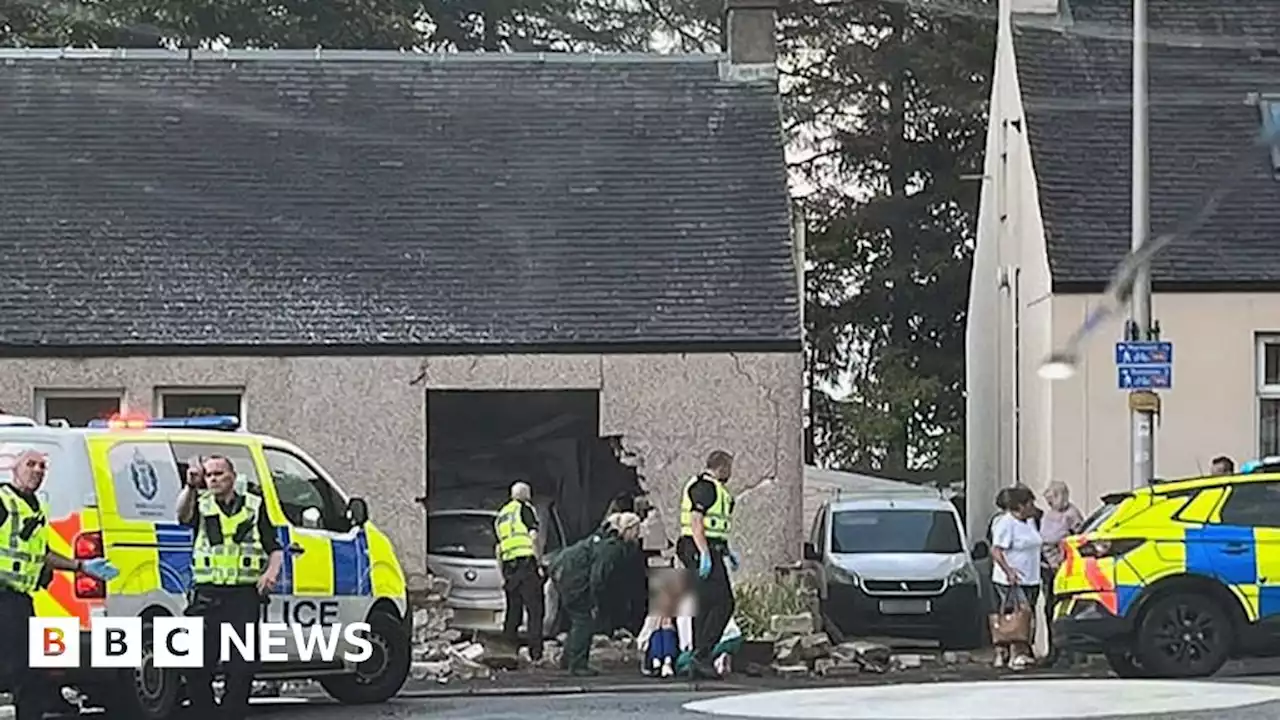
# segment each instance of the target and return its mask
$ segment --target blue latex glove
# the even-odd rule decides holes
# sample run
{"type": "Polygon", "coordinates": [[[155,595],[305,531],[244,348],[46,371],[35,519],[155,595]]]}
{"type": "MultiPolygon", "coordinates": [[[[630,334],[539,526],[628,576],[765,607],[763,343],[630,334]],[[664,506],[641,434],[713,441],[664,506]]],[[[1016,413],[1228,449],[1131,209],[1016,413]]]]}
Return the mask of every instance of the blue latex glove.
{"type": "Polygon", "coordinates": [[[710,554],[704,551],[700,556],[698,572],[698,577],[704,579],[708,578],[711,573],[712,567],[712,560],[710,554]]]}
{"type": "Polygon", "coordinates": [[[117,577],[120,574],[117,568],[105,559],[94,559],[83,562],[82,569],[84,573],[104,581],[109,581],[117,577]]]}
{"type": "Polygon", "coordinates": [[[739,570],[740,566],[740,559],[736,552],[731,550],[727,552],[726,556],[730,569],[735,572],[739,570]]]}

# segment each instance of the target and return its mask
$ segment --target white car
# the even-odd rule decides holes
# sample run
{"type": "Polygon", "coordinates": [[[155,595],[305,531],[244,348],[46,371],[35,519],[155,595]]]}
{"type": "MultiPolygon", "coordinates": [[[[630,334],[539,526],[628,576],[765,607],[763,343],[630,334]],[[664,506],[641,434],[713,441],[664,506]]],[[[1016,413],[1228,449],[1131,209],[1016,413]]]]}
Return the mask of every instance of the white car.
{"type": "MultiPolygon", "coordinates": [[[[446,603],[455,612],[451,627],[468,630],[501,631],[505,617],[506,605],[501,568],[495,554],[497,539],[494,525],[497,514],[497,509],[450,509],[430,512],[428,516],[428,568],[433,575],[446,578],[452,583],[446,603]]],[[[553,503],[534,501],[541,523],[538,541],[542,556],[548,559],[563,548],[563,528],[553,503]]],[[[552,583],[544,583],[544,637],[555,636],[559,606],[558,596],[552,583]]]]}

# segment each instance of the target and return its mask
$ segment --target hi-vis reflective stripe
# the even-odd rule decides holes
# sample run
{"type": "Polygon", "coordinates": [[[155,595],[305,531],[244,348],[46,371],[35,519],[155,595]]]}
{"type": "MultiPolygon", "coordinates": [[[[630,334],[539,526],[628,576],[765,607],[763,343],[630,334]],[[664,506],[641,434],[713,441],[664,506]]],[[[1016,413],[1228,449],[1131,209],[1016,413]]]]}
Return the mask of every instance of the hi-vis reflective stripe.
{"type": "MultiPolygon", "coordinates": [[[[35,614],[41,617],[75,617],[79,619],[82,628],[88,628],[91,609],[96,606],[101,606],[101,601],[88,601],[79,599],[75,596],[73,573],[61,571],[55,571],[49,587],[32,595],[35,614]]],[[[48,540],[49,549],[66,557],[73,557],[73,539],[83,530],[80,513],[74,513],[68,517],[52,520],[49,525],[48,540]]]]}

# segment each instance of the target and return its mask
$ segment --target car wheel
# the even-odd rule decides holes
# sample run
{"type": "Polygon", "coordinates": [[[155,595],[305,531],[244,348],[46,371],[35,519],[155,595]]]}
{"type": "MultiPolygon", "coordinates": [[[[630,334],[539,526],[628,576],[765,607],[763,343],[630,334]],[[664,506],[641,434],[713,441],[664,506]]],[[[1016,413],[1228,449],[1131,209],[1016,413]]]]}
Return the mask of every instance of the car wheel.
{"type": "Polygon", "coordinates": [[[1234,640],[1232,622],[1219,604],[1209,597],[1185,593],[1174,593],[1156,599],[1150,608],[1142,614],[1139,624],[1135,654],[1139,665],[1153,677],[1187,678],[1212,676],[1226,663],[1234,640]]]}
{"type": "Polygon", "coordinates": [[[1146,678],[1151,676],[1131,651],[1127,649],[1113,649],[1105,652],[1104,656],[1111,670],[1120,678],[1146,678]]]}
{"type": "Polygon", "coordinates": [[[108,717],[126,717],[141,720],[162,720],[171,716],[177,709],[181,701],[180,692],[181,678],[176,668],[156,668],[154,649],[149,639],[152,635],[152,624],[149,618],[144,621],[143,636],[142,662],[140,668],[121,671],[117,682],[104,690],[104,704],[108,717]]]}
{"type": "Polygon", "coordinates": [[[396,618],[385,612],[376,612],[369,617],[370,633],[366,636],[374,648],[371,657],[359,665],[354,674],[320,678],[320,684],[331,697],[344,704],[370,704],[383,702],[395,696],[402,688],[408,676],[411,660],[411,638],[404,632],[402,623],[396,618]]]}

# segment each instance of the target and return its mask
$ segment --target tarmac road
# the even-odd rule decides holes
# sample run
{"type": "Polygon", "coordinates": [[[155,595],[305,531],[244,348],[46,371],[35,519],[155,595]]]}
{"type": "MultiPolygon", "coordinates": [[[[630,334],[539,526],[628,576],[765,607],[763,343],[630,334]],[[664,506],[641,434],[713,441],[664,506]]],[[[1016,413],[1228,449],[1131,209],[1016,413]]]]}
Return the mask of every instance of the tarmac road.
{"type": "Polygon", "coordinates": [[[1203,682],[1181,681],[1135,681],[1115,679],[1010,680],[990,682],[819,688],[744,694],[665,692],[552,696],[484,697],[403,699],[386,705],[353,709],[324,703],[292,704],[287,700],[259,706],[253,715],[262,720],[569,720],[707,720],[742,718],[767,718],[805,720],[1047,720],[1086,720],[1118,718],[1151,720],[1280,720],[1280,677],[1262,678],[1252,677],[1203,682]]]}

